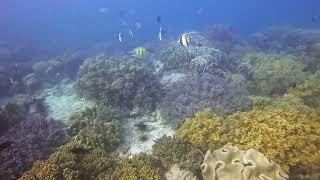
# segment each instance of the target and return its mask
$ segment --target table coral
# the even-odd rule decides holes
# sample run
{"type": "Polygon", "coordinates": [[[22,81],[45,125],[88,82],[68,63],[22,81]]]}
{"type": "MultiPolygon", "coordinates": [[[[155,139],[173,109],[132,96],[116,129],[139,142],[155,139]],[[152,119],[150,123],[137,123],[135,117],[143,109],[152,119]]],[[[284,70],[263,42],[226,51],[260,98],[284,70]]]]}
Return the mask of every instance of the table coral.
{"type": "Polygon", "coordinates": [[[229,143],[243,149],[248,149],[253,148],[261,152],[282,166],[287,172],[290,168],[290,173],[294,174],[297,169],[301,172],[308,174],[312,173],[320,169],[318,162],[320,161],[320,148],[319,144],[320,140],[320,120],[316,113],[309,108],[309,111],[303,111],[304,109],[290,107],[283,109],[277,107],[273,108],[269,107],[262,110],[255,109],[249,112],[242,112],[231,115],[223,119],[218,118],[211,113],[205,112],[198,112],[194,118],[188,119],[177,132],[178,138],[187,140],[196,146],[203,149],[215,149],[229,143]]]}
{"type": "Polygon", "coordinates": [[[288,179],[288,175],[281,169],[279,165],[270,160],[261,153],[254,149],[250,149],[246,151],[240,150],[238,148],[231,146],[223,146],[225,147],[216,150],[212,152],[208,150],[205,156],[203,164],[201,165],[202,173],[204,180],[224,180],[237,179],[241,180],[260,179],[265,179],[284,180],[288,179]]]}

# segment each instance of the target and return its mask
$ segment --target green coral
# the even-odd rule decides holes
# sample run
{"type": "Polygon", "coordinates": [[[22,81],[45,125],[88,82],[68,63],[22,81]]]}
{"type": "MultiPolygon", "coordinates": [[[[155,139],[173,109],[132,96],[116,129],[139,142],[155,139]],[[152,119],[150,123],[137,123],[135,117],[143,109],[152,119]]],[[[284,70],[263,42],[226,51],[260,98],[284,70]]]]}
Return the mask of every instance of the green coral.
{"type": "Polygon", "coordinates": [[[200,165],[201,165],[204,154],[204,153],[195,147],[190,143],[186,141],[180,140],[175,137],[172,137],[164,135],[164,136],[157,140],[156,140],[154,145],[153,146],[153,155],[154,155],[163,159],[168,163],[171,165],[178,163],[180,168],[189,170],[190,171],[197,175],[199,175],[201,171],[200,170],[200,165]]]}
{"type": "Polygon", "coordinates": [[[84,110],[84,111],[73,114],[68,120],[71,135],[75,135],[74,140],[83,145],[94,148],[101,148],[108,152],[113,151],[120,144],[121,136],[121,131],[119,119],[114,119],[119,117],[112,110],[114,109],[108,110],[110,109],[97,106],[93,108],[84,110]]]}
{"type": "Polygon", "coordinates": [[[24,180],[49,179],[47,180],[60,179],[74,180],[77,179],[93,179],[97,178],[100,174],[108,172],[112,172],[116,165],[114,158],[106,154],[103,150],[99,149],[90,149],[82,145],[73,142],[65,145],[61,147],[46,160],[41,161],[37,161],[33,166],[31,170],[28,171],[19,179],[24,180]]]}
{"type": "Polygon", "coordinates": [[[160,83],[154,74],[153,74],[151,69],[141,62],[122,58],[113,58],[105,59],[89,59],[84,62],[79,69],[76,86],[77,92],[82,96],[96,100],[108,106],[113,106],[122,109],[122,108],[131,110],[136,108],[142,111],[150,111],[154,110],[155,106],[159,99],[160,95],[160,83]]]}
{"type": "Polygon", "coordinates": [[[159,168],[159,162],[152,156],[144,154],[138,154],[140,155],[136,155],[129,159],[130,158],[123,158],[120,163],[116,170],[114,170],[112,174],[110,179],[125,180],[138,180],[142,179],[149,180],[160,180],[161,178],[161,172],[159,168]]]}
{"type": "Polygon", "coordinates": [[[12,103],[8,103],[4,105],[3,105],[0,110],[0,133],[1,133],[7,130],[11,127],[15,125],[25,118],[27,111],[25,107],[12,103]]]}
{"type": "Polygon", "coordinates": [[[274,57],[261,53],[249,53],[242,58],[243,65],[247,68],[248,74],[249,84],[251,92],[258,95],[281,95],[285,93],[291,87],[293,87],[301,83],[306,79],[307,75],[304,71],[305,67],[303,63],[288,57],[279,57],[281,58],[274,57]]]}
{"type": "Polygon", "coordinates": [[[178,138],[187,140],[196,146],[202,149],[216,149],[226,144],[230,144],[246,150],[252,148],[256,149],[266,155],[279,164],[286,170],[290,169],[294,173],[298,169],[307,175],[320,169],[318,162],[320,161],[320,120],[315,111],[309,108],[309,111],[303,111],[307,108],[294,108],[294,106],[290,106],[284,109],[277,107],[269,107],[262,110],[256,109],[249,112],[240,112],[222,119],[209,112],[198,112],[194,118],[188,119],[177,132],[178,138]]]}

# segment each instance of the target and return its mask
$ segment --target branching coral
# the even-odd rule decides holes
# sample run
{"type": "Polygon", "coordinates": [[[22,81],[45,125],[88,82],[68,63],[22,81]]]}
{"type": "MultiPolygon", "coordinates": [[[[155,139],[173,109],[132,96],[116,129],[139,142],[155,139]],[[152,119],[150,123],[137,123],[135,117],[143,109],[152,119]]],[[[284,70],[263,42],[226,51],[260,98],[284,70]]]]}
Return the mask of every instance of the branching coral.
{"type": "Polygon", "coordinates": [[[303,82],[307,78],[307,73],[303,71],[305,66],[301,63],[285,57],[277,58],[269,56],[265,54],[247,54],[242,60],[242,62],[247,69],[248,73],[248,78],[251,83],[251,90],[254,94],[263,95],[281,95],[285,93],[290,87],[293,87],[303,82]]]}
{"type": "Polygon", "coordinates": [[[286,170],[299,169],[307,174],[319,170],[320,152],[319,142],[320,140],[320,127],[319,118],[314,111],[310,110],[306,112],[296,108],[290,107],[283,109],[277,107],[273,108],[266,108],[263,110],[253,110],[249,112],[236,113],[222,120],[207,112],[199,112],[194,118],[188,119],[178,131],[177,138],[185,139],[198,147],[205,149],[215,149],[225,144],[230,143],[240,148],[245,149],[254,148],[266,155],[281,165],[286,170]]]}
{"type": "Polygon", "coordinates": [[[119,167],[114,171],[113,172],[110,179],[129,180],[127,179],[134,180],[144,179],[153,180],[159,180],[161,179],[161,175],[159,167],[159,162],[151,156],[149,155],[144,154],[140,154],[132,157],[131,159],[125,158],[121,160],[119,167]]]}
{"type": "Polygon", "coordinates": [[[160,53],[160,59],[164,64],[164,70],[168,71],[175,70],[185,72],[193,72],[200,73],[205,72],[212,73],[218,75],[226,75],[229,73],[239,73],[242,69],[238,60],[234,59],[230,57],[226,54],[217,49],[203,46],[201,47],[191,47],[187,48],[175,45],[171,45],[160,53]]]}
{"type": "Polygon", "coordinates": [[[174,83],[170,88],[167,93],[164,97],[160,105],[160,110],[163,115],[168,122],[175,128],[179,126],[183,121],[185,117],[189,116],[201,109],[206,108],[212,108],[217,114],[222,115],[226,115],[238,111],[246,110],[250,109],[251,105],[251,101],[248,96],[248,92],[242,87],[228,82],[222,78],[211,74],[203,73],[195,77],[192,77],[183,81],[179,81],[174,83]]]}
{"type": "Polygon", "coordinates": [[[126,108],[130,110],[137,108],[143,111],[149,111],[154,109],[160,95],[160,83],[158,80],[149,68],[141,62],[123,59],[110,58],[108,59],[87,59],[81,66],[78,74],[77,83],[77,89],[80,95],[97,100],[104,103],[108,106],[112,105],[113,107],[126,108]]]}
{"type": "Polygon", "coordinates": [[[40,161],[36,162],[30,171],[27,171],[20,179],[24,180],[49,179],[94,179],[103,173],[107,172],[111,173],[115,167],[115,163],[114,159],[106,154],[103,150],[99,149],[89,149],[84,146],[80,145],[76,143],[69,143],[59,148],[55,153],[50,156],[48,160],[40,161]]]}
{"type": "Polygon", "coordinates": [[[69,118],[68,123],[70,127],[70,133],[75,136],[74,140],[83,145],[90,147],[97,148],[101,148],[107,151],[111,151],[115,149],[119,145],[121,137],[121,131],[119,119],[114,119],[118,117],[112,110],[107,108],[105,109],[99,106],[91,109],[87,109],[82,112],[75,113],[69,118]],[[106,111],[101,111],[103,109],[106,111]]]}
{"type": "Polygon", "coordinates": [[[2,144],[0,158],[0,174],[1,178],[6,179],[15,179],[22,175],[23,172],[31,167],[34,161],[46,158],[58,147],[63,144],[69,139],[66,132],[64,125],[60,122],[51,120],[47,120],[43,117],[39,115],[34,115],[24,120],[11,129],[0,138],[0,144],[2,144]],[[6,144],[6,146],[2,145],[6,144]]]}
{"type": "Polygon", "coordinates": [[[173,137],[164,136],[157,140],[156,140],[154,145],[153,146],[153,155],[157,156],[164,160],[171,165],[178,163],[179,167],[190,171],[197,175],[201,174],[200,173],[200,167],[202,159],[204,155],[200,150],[196,148],[190,143],[186,141],[180,140],[174,137],[173,137]]]}
{"type": "Polygon", "coordinates": [[[21,121],[24,120],[27,112],[26,108],[25,108],[22,106],[15,104],[11,103],[7,103],[7,104],[0,108],[0,134],[17,124],[21,121]]]}
{"type": "Polygon", "coordinates": [[[230,146],[223,146],[225,147],[216,150],[212,152],[208,150],[205,156],[203,164],[201,165],[202,173],[204,180],[211,180],[215,179],[220,180],[241,179],[245,180],[256,179],[265,179],[284,180],[288,179],[288,175],[281,169],[279,165],[270,160],[261,153],[253,149],[250,149],[246,151],[240,150],[238,148],[230,146]]]}

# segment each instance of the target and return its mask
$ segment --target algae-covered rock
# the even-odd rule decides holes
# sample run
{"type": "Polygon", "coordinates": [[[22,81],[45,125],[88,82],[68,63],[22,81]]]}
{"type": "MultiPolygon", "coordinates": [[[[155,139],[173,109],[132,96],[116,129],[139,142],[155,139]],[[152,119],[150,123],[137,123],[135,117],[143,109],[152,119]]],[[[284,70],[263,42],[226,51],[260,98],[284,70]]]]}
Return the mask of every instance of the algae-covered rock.
{"type": "Polygon", "coordinates": [[[284,180],[288,179],[288,175],[282,170],[278,164],[269,159],[261,153],[254,149],[250,149],[246,151],[230,146],[223,146],[225,147],[216,150],[212,152],[208,150],[205,156],[203,164],[201,166],[202,173],[204,180],[224,180],[237,179],[241,180],[262,179],[284,180]]]}
{"type": "Polygon", "coordinates": [[[157,103],[160,96],[160,83],[153,73],[151,69],[141,62],[139,61],[128,60],[123,58],[112,58],[106,59],[87,59],[81,66],[78,73],[77,86],[78,93],[82,96],[94,99],[107,105],[122,108],[126,108],[130,110],[137,108],[143,111],[152,111],[157,103]]]}

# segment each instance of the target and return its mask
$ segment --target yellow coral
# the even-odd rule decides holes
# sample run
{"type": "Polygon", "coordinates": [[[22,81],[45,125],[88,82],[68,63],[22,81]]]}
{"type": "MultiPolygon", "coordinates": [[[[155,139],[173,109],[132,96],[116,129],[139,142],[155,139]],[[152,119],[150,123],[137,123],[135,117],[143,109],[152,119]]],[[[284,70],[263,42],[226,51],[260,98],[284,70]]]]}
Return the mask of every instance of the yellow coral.
{"type": "Polygon", "coordinates": [[[207,112],[198,112],[194,118],[187,119],[185,123],[177,130],[177,137],[188,140],[196,146],[203,149],[216,149],[225,144],[229,143],[242,149],[248,149],[253,148],[263,153],[282,166],[285,170],[289,170],[289,167],[303,169],[306,173],[310,173],[314,170],[320,168],[318,162],[320,162],[320,128],[319,117],[314,113],[308,113],[312,110],[306,111],[290,106],[284,109],[268,107],[262,110],[256,109],[249,112],[242,112],[229,116],[224,119],[220,119],[207,112]]]}

